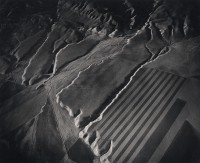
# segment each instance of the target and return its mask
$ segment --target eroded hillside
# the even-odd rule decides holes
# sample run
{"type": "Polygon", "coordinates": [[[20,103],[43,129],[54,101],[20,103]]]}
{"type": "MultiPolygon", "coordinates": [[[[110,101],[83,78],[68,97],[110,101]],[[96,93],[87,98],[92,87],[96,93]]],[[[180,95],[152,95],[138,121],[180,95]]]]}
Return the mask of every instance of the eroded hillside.
{"type": "Polygon", "coordinates": [[[0,88],[0,162],[63,162],[67,163],[74,162],[82,163],[99,162],[162,162],[200,162],[198,154],[200,150],[199,138],[200,126],[199,116],[200,68],[200,23],[200,3],[196,0],[52,0],[20,1],[8,0],[0,2],[0,88]],[[173,151],[177,151],[177,155],[173,155],[173,151]]]}

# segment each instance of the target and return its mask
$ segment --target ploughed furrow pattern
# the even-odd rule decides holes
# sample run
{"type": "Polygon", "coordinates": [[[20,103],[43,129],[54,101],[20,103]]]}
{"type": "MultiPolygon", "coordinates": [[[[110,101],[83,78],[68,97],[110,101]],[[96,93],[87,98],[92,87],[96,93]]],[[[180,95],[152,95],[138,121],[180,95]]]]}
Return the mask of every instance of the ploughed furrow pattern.
{"type": "MultiPolygon", "coordinates": [[[[156,146],[157,146],[172,124],[180,112],[184,103],[179,100],[174,103],[176,95],[182,86],[185,80],[184,78],[171,74],[154,69],[144,69],[144,68],[140,70],[140,76],[135,77],[132,82],[129,86],[118,99],[105,113],[102,120],[90,127],[90,131],[98,130],[102,141],[99,142],[99,147],[102,148],[106,145],[107,140],[113,140],[113,150],[111,156],[111,162],[133,162],[135,159],[138,160],[139,156],[144,155],[139,151],[144,151],[149,154],[146,158],[145,163],[155,149],[153,148],[146,152],[143,148],[150,145],[148,139],[154,140],[156,146]],[[163,123],[168,123],[165,131],[156,135],[155,134],[157,130],[159,124],[161,125],[163,123]],[[175,112],[173,117],[169,119],[169,124],[168,121],[168,113],[173,112],[171,111],[175,112]]],[[[153,146],[155,144],[150,144],[153,146]]]]}
{"type": "Polygon", "coordinates": [[[151,136],[143,147],[142,149],[137,156],[134,161],[134,163],[143,163],[148,161],[159,144],[166,134],[168,130],[169,130],[171,126],[178,116],[181,111],[182,111],[184,106],[185,106],[186,102],[180,99],[176,99],[176,100],[171,107],[169,111],[163,119],[162,121],[151,136]]]}

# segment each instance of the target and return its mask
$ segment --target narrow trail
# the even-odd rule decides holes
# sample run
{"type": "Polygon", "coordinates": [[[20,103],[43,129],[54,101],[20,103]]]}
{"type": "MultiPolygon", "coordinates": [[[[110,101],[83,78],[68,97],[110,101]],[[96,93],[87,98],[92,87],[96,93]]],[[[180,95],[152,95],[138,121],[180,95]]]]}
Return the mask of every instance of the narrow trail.
{"type": "MultiPolygon", "coordinates": [[[[170,49],[167,45],[163,48],[160,50],[158,54],[153,54],[150,49],[149,49],[147,45],[152,39],[153,37],[151,32],[151,37],[149,41],[144,45],[147,51],[150,53],[150,57],[145,61],[142,64],[138,65],[138,67],[131,77],[130,78],[128,82],[115,96],[110,103],[106,106],[98,117],[93,121],[92,121],[80,131],[79,136],[81,139],[86,140],[88,136],[89,135],[88,130],[92,125],[102,120],[103,117],[105,112],[106,112],[111,105],[115,102],[125,89],[127,89],[130,84],[131,83],[133,79],[140,70],[141,69],[145,66],[152,62],[156,61],[156,60],[164,55],[166,55],[170,50],[170,49]]],[[[94,148],[91,147],[95,155],[96,155],[100,156],[100,161],[103,162],[109,162],[107,158],[111,155],[112,151],[112,148],[113,144],[111,139],[111,141],[110,146],[107,152],[101,156],[97,151],[98,149],[97,148],[98,144],[92,146],[96,147],[94,148]]],[[[127,39],[127,44],[128,44],[130,39],[132,39],[139,34],[142,30],[146,30],[149,31],[149,24],[152,23],[148,20],[144,27],[135,34],[137,35],[134,36],[128,40],[127,39]]],[[[87,142],[87,141],[84,142],[89,145],[87,142]]],[[[95,142],[99,142],[97,141],[95,140],[95,142]]],[[[100,139],[98,138],[97,138],[98,140],[100,139]]]]}
{"type": "MultiPolygon", "coordinates": [[[[76,117],[74,117],[74,115],[71,109],[67,107],[64,106],[60,100],[60,99],[59,95],[65,90],[69,88],[69,87],[73,85],[80,76],[80,75],[89,69],[91,68],[89,67],[96,65],[100,65],[104,63],[106,61],[111,58],[110,56],[105,58],[104,59],[97,63],[93,64],[91,64],[82,70],[78,72],[77,76],[76,76],[68,86],[62,89],[56,94],[56,102],[60,104],[60,106],[68,110],[70,116],[76,118],[73,120],[77,120],[80,118],[77,118],[81,116],[79,115],[83,112],[80,110],[80,114],[76,115],[76,117]]],[[[123,46],[122,50],[123,52],[123,48],[124,48],[123,46]]],[[[74,122],[77,123],[77,122],[78,121],[74,122]]]]}

